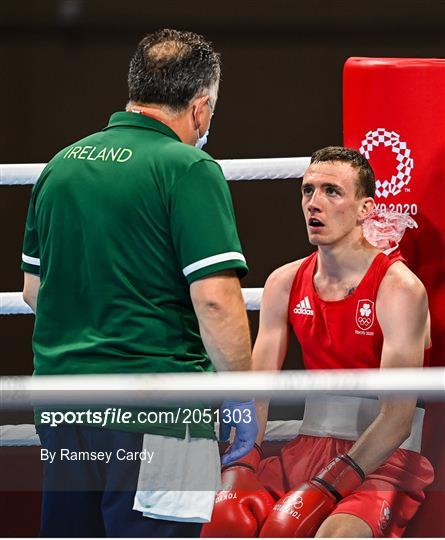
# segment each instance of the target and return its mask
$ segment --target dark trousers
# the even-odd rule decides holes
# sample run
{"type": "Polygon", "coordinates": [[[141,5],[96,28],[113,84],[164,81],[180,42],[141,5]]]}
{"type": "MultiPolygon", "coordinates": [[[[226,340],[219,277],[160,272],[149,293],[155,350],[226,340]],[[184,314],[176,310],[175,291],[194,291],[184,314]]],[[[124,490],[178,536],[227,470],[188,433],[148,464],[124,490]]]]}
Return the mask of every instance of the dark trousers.
{"type": "Polygon", "coordinates": [[[142,448],[143,434],[112,430],[66,425],[62,425],[55,428],[41,425],[37,429],[43,448],[56,454],[53,463],[44,460],[44,472],[40,536],[45,537],[199,537],[201,524],[152,519],[143,516],[141,512],[132,509],[138,479],[140,460],[117,460],[116,451],[123,448],[127,452],[139,452],[142,448]],[[90,458],[95,451],[96,456],[103,457],[99,452],[109,452],[111,456],[110,462],[106,464],[106,454],[103,459],[85,459],[76,460],[70,458],[81,455],[78,452],[87,452],[90,458]],[[65,458],[61,460],[61,449],[69,451],[69,460],[65,451],[65,458]]]}

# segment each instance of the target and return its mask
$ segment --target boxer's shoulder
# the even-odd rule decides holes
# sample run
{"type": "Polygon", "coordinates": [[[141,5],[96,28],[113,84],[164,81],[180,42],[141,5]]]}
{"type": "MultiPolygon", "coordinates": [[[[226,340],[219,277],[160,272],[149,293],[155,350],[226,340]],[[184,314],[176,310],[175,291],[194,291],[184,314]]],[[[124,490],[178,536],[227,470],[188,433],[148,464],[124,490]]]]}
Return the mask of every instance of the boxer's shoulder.
{"type": "Polygon", "coordinates": [[[426,298],[426,291],[424,286],[420,279],[401,261],[396,261],[389,267],[382,280],[377,299],[382,298],[398,296],[400,295],[419,300],[426,298]]]}
{"type": "Polygon", "coordinates": [[[416,275],[406,266],[400,262],[396,262],[387,271],[379,287],[376,302],[376,313],[385,338],[391,335],[399,337],[406,335],[403,329],[414,335],[415,328],[424,329],[428,319],[428,298],[424,285],[416,275]]]}
{"type": "Polygon", "coordinates": [[[261,304],[261,318],[262,324],[277,325],[287,324],[289,298],[296,273],[305,259],[300,259],[286,264],[278,268],[271,273],[266,281],[264,288],[261,304]]]}
{"type": "Polygon", "coordinates": [[[284,265],[278,268],[271,273],[268,278],[265,285],[265,290],[276,293],[280,292],[288,295],[289,294],[296,274],[301,265],[308,258],[302,258],[284,265]]]}

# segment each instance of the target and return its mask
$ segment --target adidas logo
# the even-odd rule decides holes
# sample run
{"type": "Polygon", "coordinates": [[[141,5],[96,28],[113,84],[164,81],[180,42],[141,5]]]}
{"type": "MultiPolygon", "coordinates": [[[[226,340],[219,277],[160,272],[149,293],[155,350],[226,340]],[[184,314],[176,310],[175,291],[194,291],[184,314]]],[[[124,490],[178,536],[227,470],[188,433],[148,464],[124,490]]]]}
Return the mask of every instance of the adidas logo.
{"type": "Polygon", "coordinates": [[[295,307],[293,311],[294,311],[295,314],[306,315],[314,315],[314,313],[311,307],[308,296],[305,296],[295,307]]]}

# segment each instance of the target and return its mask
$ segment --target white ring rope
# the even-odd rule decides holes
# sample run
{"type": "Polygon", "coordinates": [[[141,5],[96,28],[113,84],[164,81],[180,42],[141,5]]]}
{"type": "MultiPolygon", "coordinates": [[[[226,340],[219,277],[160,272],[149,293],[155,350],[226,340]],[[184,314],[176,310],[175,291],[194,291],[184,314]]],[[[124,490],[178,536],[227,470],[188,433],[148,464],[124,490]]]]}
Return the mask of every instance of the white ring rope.
{"type": "Polygon", "coordinates": [[[310,163],[310,157],[292,157],[290,158],[269,158],[247,159],[217,160],[221,167],[227,180],[250,180],[273,179],[289,179],[302,178],[310,163]]]}
{"type": "MultiPolygon", "coordinates": [[[[21,292],[0,292],[0,315],[32,314],[32,310],[24,301],[21,292]]],[[[246,307],[247,310],[259,310],[260,308],[261,300],[263,292],[263,288],[243,288],[242,292],[246,307]]]]}
{"type": "Polygon", "coordinates": [[[263,288],[243,288],[242,291],[243,298],[246,306],[246,309],[254,311],[260,310],[261,303],[263,292],[263,288]]]}
{"type": "MultiPolygon", "coordinates": [[[[17,425],[0,425],[0,435],[1,447],[40,446],[41,444],[34,424],[19,424],[17,425]]],[[[272,421],[267,421],[264,441],[269,442],[282,442],[294,439],[298,434],[303,420],[274,420],[272,421]]],[[[215,430],[218,434],[217,424],[215,422],[215,430]]]]}
{"type": "MultiPolygon", "coordinates": [[[[279,179],[299,178],[303,176],[305,171],[309,165],[310,157],[294,157],[292,158],[268,158],[219,160],[218,162],[221,166],[227,179],[234,180],[279,179]]],[[[0,164],[0,185],[29,185],[35,183],[46,165],[44,162],[37,164],[0,164]]],[[[33,313],[22,299],[22,294],[18,292],[1,292],[0,297],[0,315],[23,314],[33,313]]],[[[243,290],[243,296],[248,310],[259,310],[263,288],[248,288],[243,290]]]]}
{"type": "Polygon", "coordinates": [[[445,398],[445,368],[428,368],[401,368],[383,369],[292,371],[275,372],[271,371],[159,374],[106,374],[84,375],[18,376],[0,377],[0,408],[13,409],[39,405],[132,405],[194,403],[217,403],[224,399],[269,398],[283,402],[295,402],[303,399],[309,394],[339,393],[368,396],[404,394],[445,398]]]}
{"type": "MultiPolygon", "coordinates": [[[[217,160],[221,167],[227,180],[250,180],[273,179],[293,179],[302,177],[310,162],[310,157],[292,157],[290,158],[270,158],[217,160]]],[[[35,183],[46,165],[45,163],[38,163],[36,164],[0,164],[0,185],[27,185],[35,183]]]]}
{"type": "Polygon", "coordinates": [[[21,292],[2,292],[0,295],[0,315],[32,314],[32,310],[24,301],[21,292]]]}

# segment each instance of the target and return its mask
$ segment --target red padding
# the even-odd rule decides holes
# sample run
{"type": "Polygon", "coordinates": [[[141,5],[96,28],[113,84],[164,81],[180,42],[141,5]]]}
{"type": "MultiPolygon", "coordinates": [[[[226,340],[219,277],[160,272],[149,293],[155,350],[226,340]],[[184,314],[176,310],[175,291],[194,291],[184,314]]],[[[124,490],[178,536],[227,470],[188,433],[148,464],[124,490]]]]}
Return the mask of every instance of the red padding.
{"type": "MultiPolygon", "coordinates": [[[[445,110],[445,59],[349,58],[345,65],[343,97],[344,145],[360,150],[370,161],[376,174],[378,189],[377,203],[398,211],[409,211],[420,227],[417,231],[407,231],[400,247],[409,265],[425,284],[428,292],[432,322],[432,346],[431,365],[445,366],[445,110]]],[[[445,474],[445,433],[444,426],[445,408],[443,404],[431,404],[425,420],[423,452],[433,463],[436,473],[436,481],[428,489],[427,499],[407,531],[406,536],[445,536],[445,513],[443,509],[445,474]]]]}

